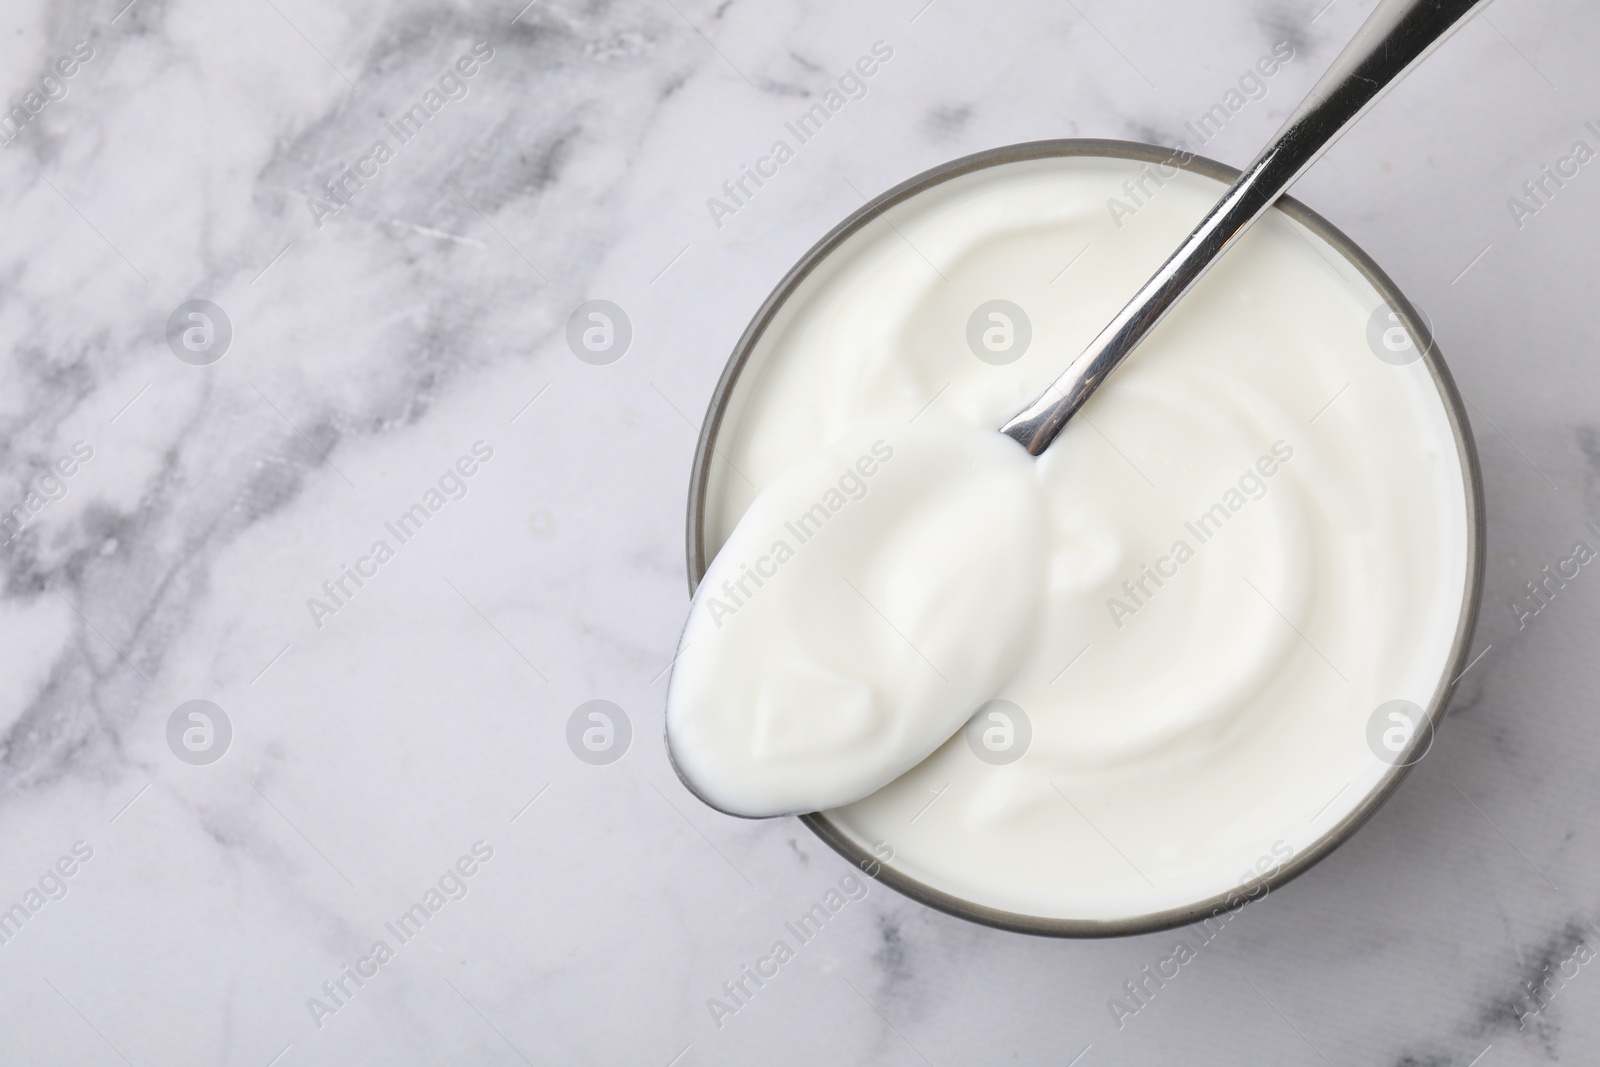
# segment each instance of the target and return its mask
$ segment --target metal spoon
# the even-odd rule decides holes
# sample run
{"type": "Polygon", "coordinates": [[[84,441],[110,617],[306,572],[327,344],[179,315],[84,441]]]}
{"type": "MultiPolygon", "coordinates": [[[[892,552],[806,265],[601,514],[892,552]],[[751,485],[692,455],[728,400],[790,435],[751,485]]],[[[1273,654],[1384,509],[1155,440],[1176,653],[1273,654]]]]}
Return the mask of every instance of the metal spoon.
{"type": "Polygon", "coordinates": [[[1040,398],[1000,428],[1036,457],[1047,448],[1065,424],[1207,270],[1333,142],[1488,0],[1381,0],[1369,18],[1273,139],[1177,250],[1040,398]]]}

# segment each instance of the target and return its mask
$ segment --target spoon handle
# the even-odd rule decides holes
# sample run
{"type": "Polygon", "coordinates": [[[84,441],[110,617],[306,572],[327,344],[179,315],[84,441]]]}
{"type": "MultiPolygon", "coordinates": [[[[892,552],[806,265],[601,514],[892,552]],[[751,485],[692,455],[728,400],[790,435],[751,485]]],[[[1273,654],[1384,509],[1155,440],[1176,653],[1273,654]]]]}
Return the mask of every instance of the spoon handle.
{"type": "Polygon", "coordinates": [[[1035,456],[1041,454],[1077,410],[1206,271],[1340,135],[1488,0],[1380,0],[1372,14],[1269,144],[1159,270],[1039,398],[1000,428],[1035,456]]]}

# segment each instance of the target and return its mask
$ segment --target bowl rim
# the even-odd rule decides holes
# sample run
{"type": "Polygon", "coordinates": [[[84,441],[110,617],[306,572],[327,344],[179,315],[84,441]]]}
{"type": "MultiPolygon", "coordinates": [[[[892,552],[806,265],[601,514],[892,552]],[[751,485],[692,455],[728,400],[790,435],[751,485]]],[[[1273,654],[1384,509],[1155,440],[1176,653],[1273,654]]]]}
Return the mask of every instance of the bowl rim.
{"type": "MultiPolygon", "coordinates": [[[[1467,585],[1449,659],[1426,710],[1430,729],[1417,731],[1403,757],[1351,812],[1288,861],[1230,891],[1188,905],[1115,920],[1062,919],[996,909],[935,888],[892,866],[892,860],[871,853],[821,811],[798,816],[813,833],[862,872],[919,903],[962,919],[998,929],[1039,936],[1085,938],[1126,936],[1170,929],[1235,910],[1298,877],[1350,838],[1389,798],[1432,743],[1463,670],[1480,610],[1484,568],[1485,521],[1482,478],[1476,447],[1461,395],[1443,359],[1428,323],[1382,269],[1354,241],[1300,201],[1285,195],[1274,206],[1331,245],[1372,284],[1417,340],[1434,385],[1444,401],[1465,482],[1467,509],[1467,585]]],[[[798,259],[768,295],[737,342],[711,395],[693,461],[687,507],[687,573],[691,597],[707,569],[704,523],[712,455],[733,394],[750,357],[782,307],[808,277],[839,245],[895,206],[952,179],[997,166],[1029,160],[1087,156],[1176,166],[1231,186],[1239,175],[1238,169],[1183,150],[1124,140],[1073,138],[1023,142],[983,150],[930,168],[875,196],[840,222],[798,259]]]]}

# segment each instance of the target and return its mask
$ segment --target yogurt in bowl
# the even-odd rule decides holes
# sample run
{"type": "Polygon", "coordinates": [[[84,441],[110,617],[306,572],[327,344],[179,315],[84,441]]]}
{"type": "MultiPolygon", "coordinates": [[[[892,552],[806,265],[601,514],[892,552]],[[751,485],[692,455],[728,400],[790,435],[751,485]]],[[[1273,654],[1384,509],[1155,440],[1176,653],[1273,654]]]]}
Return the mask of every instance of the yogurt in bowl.
{"type": "MultiPolygon", "coordinates": [[[[941,679],[975,662],[988,672],[966,725],[927,754],[901,745],[892,782],[804,818],[825,841],[883,881],[925,903],[979,922],[1043,935],[1092,936],[1162,929],[1233,906],[1299,873],[1348,837],[1424,753],[1467,654],[1481,583],[1482,504],[1477,462],[1459,398],[1425,326],[1383,273],[1340,232],[1286,198],[1207,275],[1078,414],[1029,471],[1039,493],[1038,604],[1009,590],[1002,606],[1028,605],[1022,626],[969,597],[955,619],[913,597],[829,616],[830,638],[846,654],[935,620],[936,650],[918,653],[941,679]]],[[[763,491],[822,455],[906,439],[992,432],[1053,380],[1210,208],[1236,172],[1151,146],[1101,141],[1049,141],[998,149],[941,166],[886,193],[826,236],[777,287],[739,344],[714,397],[693,474],[688,566],[693,586],[763,491]]],[[[667,715],[680,767],[729,739],[680,729],[689,682],[676,677],[667,715]]],[[[774,779],[761,754],[776,729],[809,729],[810,718],[773,714],[778,726],[732,745],[750,758],[752,787],[774,779]]],[[[794,579],[824,555],[808,545],[814,561],[767,565],[790,591],[760,589],[773,621],[781,597],[802,604],[810,587],[794,579]]],[[[833,713],[827,735],[848,756],[875,742],[833,713]]],[[[762,671],[760,630],[741,658],[762,671]]],[[[702,680],[692,698],[711,700],[717,690],[702,680]]]]}

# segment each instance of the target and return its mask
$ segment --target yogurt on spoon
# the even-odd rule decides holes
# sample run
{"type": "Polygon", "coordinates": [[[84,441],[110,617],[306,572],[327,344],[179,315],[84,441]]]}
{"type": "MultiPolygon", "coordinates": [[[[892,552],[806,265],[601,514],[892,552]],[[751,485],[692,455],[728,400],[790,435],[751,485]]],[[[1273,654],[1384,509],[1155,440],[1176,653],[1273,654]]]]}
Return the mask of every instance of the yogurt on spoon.
{"type": "Polygon", "coordinates": [[[1018,444],[988,428],[878,420],[853,426],[830,444],[798,461],[760,492],[712,563],[694,598],[668,691],[667,730],[671,755],[686,784],[711,806],[732,814],[755,817],[802,813],[847,804],[868,796],[925,759],[1010,680],[1025,660],[1041,619],[1046,586],[1047,524],[1037,465],[1018,444]]]}

